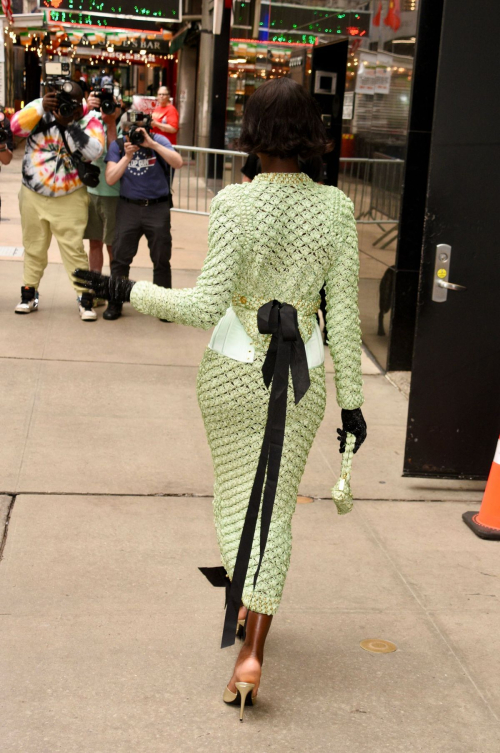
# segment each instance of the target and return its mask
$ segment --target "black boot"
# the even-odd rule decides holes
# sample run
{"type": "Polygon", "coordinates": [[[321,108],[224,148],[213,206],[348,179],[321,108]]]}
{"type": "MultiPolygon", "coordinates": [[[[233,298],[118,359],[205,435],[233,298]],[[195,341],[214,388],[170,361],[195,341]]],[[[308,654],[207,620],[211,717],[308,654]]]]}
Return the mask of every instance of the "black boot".
{"type": "Polygon", "coordinates": [[[113,302],[109,301],[107,309],[103,312],[103,319],[110,320],[115,320],[121,317],[122,313],[122,302],[113,302]]]}

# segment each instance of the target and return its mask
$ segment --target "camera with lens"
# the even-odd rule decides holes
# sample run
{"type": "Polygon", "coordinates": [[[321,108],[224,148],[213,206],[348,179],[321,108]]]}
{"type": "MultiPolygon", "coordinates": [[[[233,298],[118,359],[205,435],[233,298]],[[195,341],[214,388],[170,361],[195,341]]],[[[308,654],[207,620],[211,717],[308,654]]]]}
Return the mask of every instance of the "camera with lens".
{"type": "Polygon", "coordinates": [[[5,126],[5,116],[2,110],[0,108],[0,146],[8,141],[10,135],[10,131],[5,126]]]}
{"type": "Polygon", "coordinates": [[[66,62],[47,62],[45,65],[45,79],[44,84],[48,86],[57,93],[58,105],[58,111],[61,116],[65,118],[71,117],[74,113],[82,104],[73,98],[73,85],[70,78],[70,64],[66,62]]]}
{"type": "Polygon", "coordinates": [[[92,95],[96,97],[100,100],[100,104],[102,112],[106,115],[112,115],[119,106],[114,99],[112,88],[103,87],[92,91],[92,95]]]}
{"type": "Polygon", "coordinates": [[[130,142],[131,143],[137,146],[143,145],[144,140],[144,133],[138,129],[143,128],[149,135],[151,127],[152,116],[141,112],[129,111],[128,118],[131,124],[128,134],[130,142]]]}

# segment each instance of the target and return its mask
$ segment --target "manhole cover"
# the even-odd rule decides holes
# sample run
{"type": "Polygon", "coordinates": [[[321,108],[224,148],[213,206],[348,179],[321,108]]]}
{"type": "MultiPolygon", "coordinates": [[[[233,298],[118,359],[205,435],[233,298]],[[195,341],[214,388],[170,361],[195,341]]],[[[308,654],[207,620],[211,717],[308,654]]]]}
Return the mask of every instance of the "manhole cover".
{"type": "Polygon", "coordinates": [[[397,646],[393,643],[382,639],[366,639],[360,642],[360,646],[365,650],[374,653],[388,653],[393,652],[397,650],[397,646]]]}

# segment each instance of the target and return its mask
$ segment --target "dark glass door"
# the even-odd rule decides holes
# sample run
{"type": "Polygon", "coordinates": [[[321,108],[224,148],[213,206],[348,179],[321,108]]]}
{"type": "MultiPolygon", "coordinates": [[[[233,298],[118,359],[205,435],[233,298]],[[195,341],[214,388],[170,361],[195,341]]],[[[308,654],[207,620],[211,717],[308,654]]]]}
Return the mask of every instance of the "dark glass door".
{"type": "Polygon", "coordinates": [[[342,134],[342,116],[345,86],[348,46],[348,42],[344,40],[314,47],[312,55],[311,92],[319,105],[323,121],[329,137],[333,143],[333,150],[324,155],[325,171],[325,183],[329,185],[338,185],[339,163],[342,134]]]}
{"type": "Polygon", "coordinates": [[[499,70],[495,45],[484,45],[484,22],[487,17],[490,28],[500,28],[500,4],[479,0],[471,13],[469,0],[445,0],[431,146],[413,364],[404,466],[404,475],[486,479],[493,458],[500,429],[500,217],[499,70]],[[467,287],[457,290],[440,287],[438,281],[467,287]]]}

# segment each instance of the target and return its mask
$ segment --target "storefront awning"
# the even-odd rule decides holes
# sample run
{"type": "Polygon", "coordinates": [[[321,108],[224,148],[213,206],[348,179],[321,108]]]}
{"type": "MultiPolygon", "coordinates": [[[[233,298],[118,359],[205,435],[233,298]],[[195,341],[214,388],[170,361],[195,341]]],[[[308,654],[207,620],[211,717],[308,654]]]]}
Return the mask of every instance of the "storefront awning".
{"type": "Polygon", "coordinates": [[[170,52],[173,53],[181,49],[184,44],[187,35],[191,25],[187,25],[173,36],[170,42],[170,52]]]}

